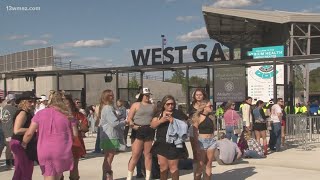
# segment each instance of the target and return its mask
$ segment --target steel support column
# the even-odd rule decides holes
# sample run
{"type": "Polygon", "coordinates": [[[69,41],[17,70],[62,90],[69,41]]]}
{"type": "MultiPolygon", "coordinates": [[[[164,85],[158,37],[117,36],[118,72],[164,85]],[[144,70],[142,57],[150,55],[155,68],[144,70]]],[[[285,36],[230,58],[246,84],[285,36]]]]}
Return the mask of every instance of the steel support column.
{"type": "Polygon", "coordinates": [[[189,83],[189,66],[187,66],[186,69],[186,94],[187,92],[186,97],[186,104],[187,112],[189,110],[190,102],[190,94],[189,90],[190,92],[189,83]]]}
{"type": "Polygon", "coordinates": [[[206,91],[209,99],[210,99],[210,67],[207,67],[207,80],[206,89],[207,87],[206,91]]]}
{"type": "Polygon", "coordinates": [[[140,85],[143,89],[143,75],[145,73],[141,71],[140,74],[140,85]]]}
{"type": "Polygon", "coordinates": [[[277,102],[277,89],[276,74],[277,71],[276,66],[276,60],[274,57],[273,62],[273,96],[274,102],[277,102]]]}
{"type": "Polygon", "coordinates": [[[34,88],[33,87],[34,93],[35,95],[36,93],[36,81],[37,77],[33,76],[35,77],[32,77],[33,81],[33,86],[34,88]]]}
{"type": "Polygon", "coordinates": [[[214,83],[215,80],[214,67],[212,67],[212,89],[213,103],[214,110],[216,110],[216,106],[215,97],[214,98],[215,93],[214,88],[215,88],[214,83]]]}
{"type": "MultiPolygon", "coordinates": [[[[305,64],[305,85],[304,98],[304,102],[306,106],[309,100],[309,72],[310,72],[309,68],[309,64],[305,64]]],[[[311,47],[311,24],[308,24],[307,40],[306,55],[310,55],[311,47]]]]}
{"type": "Polygon", "coordinates": [[[56,90],[59,91],[60,89],[60,76],[58,73],[56,76],[57,79],[56,84],[56,90]]]}
{"type": "Polygon", "coordinates": [[[116,100],[120,99],[119,88],[119,74],[117,70],[116,72],[116,100]]]}
{"type": "Polygon", "coordinates": [[[8,93],[7,88],[7,78],[5,78],[3,79],[4,83],[4,97],[8,96],[7,95],[7,91],[8,93]]]}
{"type": "Polygon", "coordinates": [[[86,98],[87,90],[86,86],[87,82],[86,74],[83,74],[83,100],[85,102],[82,102],[83,109],[84,107],[85,109],[87,104],[86,101],[87,103],[86,98]]]}

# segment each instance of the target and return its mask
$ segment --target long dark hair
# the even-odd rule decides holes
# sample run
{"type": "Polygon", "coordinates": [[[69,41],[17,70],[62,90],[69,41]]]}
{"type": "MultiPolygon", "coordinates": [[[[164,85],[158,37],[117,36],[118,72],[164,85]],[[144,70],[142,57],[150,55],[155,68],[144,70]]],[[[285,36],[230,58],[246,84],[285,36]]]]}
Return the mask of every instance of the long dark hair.
{"type": "Polygon", "coordinates": [[[192,104],[193,106],[196,102],[196,98],[195,97],[197,91],[198,93],[198,91],[202,93],[203,95],[203,100],[209,99],[208,98],[208,97],[205,90],[201,88],[197,88],[192,94],[192,104]]]}
{"type": "Polygon", "coordinates": [[[79,112],[79,110],[76,106],[74,101],[73,100],[71,95],[65,95],[65,101],[66,99],[69,103],[69,106],[72,113],[77,112],[79,112]]]}
{"type": "Polygon", "coordinates": [[[101,112],[103,108],[104,105],[112,105],[113,103],[114,102],[109,100],[109,96],[113,93],[113,91],[109,89],[107,89],[103,91],[100,98],[99,109],[98,115],[98,119],[102,118],[101,117],[101,112]]]}
{"type": "Polygon", "coordinates": [[[258,100],[256,103],[256,107],[257,107],[265,102],[261,101],[263,100],[258,100]]]}
{"type": "Polygon", "coordinates": [[[164,107],[167,101],[172,100],[173,100],[174,106],[173,112],[175,110],[176,104],[175,98],[171,95],[167,95],[163,97],[161,103],[160,107],[155,115],[155,117],[163,116],[162,115],[163,110],[164,112],[164,107]]]}

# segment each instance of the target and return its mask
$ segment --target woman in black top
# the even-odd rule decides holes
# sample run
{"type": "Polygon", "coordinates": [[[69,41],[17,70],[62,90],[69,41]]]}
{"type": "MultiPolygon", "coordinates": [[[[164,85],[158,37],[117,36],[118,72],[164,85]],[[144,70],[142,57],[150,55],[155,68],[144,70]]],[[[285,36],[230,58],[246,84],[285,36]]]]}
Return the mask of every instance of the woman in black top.
{"type": "Polygon", "coordinates": [[[214,154],[216,147],[216,141],[214,137],[215,120],[213,114],[212,116],[213,106],[209,100],[203,100],[200,104],[200,105],[196,113],[194,113],[192,120],[192,124],[195,128],[194,133],[194,138],[198,140],[196,145],[197,147],[197,151],[199,159],[199,163],[194,179],[196,180],[200,180],[203,172],[203,167],[205,167],[205,169],[204,180],[211,180],[212,170],[212,162],[214,159],[214,154]]]}
{"type": "MultiPolygon", "coordinates": [[[[200,88],[197,88],[192,94],[192,103],[189,108],[188,111],[188,115],[190,120],[193,116],[193,115],[198,109],[201,102],[202,101],[207,99],[207,95],[204,89],[200,88]]],[[[199,158],[197,155],[197,145],[196,147],[197,141],[198,140],[193,137],[194,125],[193,127],[192,123],[189,129],[189,135],[190,143],[192,148],[193,154],[193,172],[195,176],[197,166],[199,163],[199,158]]]]}
{"type": "Polygon", "coordinates": [[[32,180],[33,166],[33,161],[36,160],[36,144],[29,144],[26,151],[21,144],[23,136],[28,129],[31,123],[31,120],[33,116],[33,111],[35,106],[36,98],[34,94],[30,91],[23,92],[17,99],[16,102],[18,105],[19,110],[15,113],[13,124],[13,133],[14,133],[10,142],[10,146],[15,158],[15,166],[14,171],[13,180],[21,180],[23,179],[28,180],[32,180]],[[27,154],[30,150],[31,152],[27,154]]]}
{"type": "Polygon", "coordinates": [[[255,135],[257,142],[261,143],[260,142],[260,138],[264,139],[263,140],[264,155],[267,155],[267,140],[266,136],[267,124],[267,117],[264,112],[263,110],[264,102],[260,100],[258,100],[256,104],[256,108],[253,111],[253,127],[255,135]]]}
{"type": "Polygon", "coordinates": [[[161,108],[153,119],[151,123],[151,128],[157,129],[156,134],[156,139],[151,150],[151,152],[157,155],[160,168],[160,180],[168,179],[168,171],[169,169],[173,180],[179,180],[179,174],[178,165],[179,159],[188,158],[188,153],[186,147],[184,143],[182,148],[177,148],[175,144],[166,142],[166,136],[169,125],[171,123],[176,119],[186,121],[187,117],[182,112],[175,109],[176,104],[175,99],[170,95],[166,95],[162,100],[161,104],[161,108]]]}

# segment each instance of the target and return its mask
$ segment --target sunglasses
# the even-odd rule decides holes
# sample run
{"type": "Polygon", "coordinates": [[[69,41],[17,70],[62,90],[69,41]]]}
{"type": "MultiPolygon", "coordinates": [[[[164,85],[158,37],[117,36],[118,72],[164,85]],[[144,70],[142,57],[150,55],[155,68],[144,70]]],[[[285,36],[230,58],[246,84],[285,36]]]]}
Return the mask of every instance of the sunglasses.
{"type": "Polygon", "coordinates": [[[77,101],[76,104],[80,104],[82,102],[77,101]]]}
{"type": "Polygon", "coordinates": [[[213,105],[208,105],[207,107],[213,108],[213,105]]]}
{"type": "Polygon", "coordinates": [[[235,106],[235,104],[230,104],[233,106],[235,106]]]}
{"type": "Polygon", "coordinates": [[[164,105],[169,106],[171,106],[169,105],[174,106],[174,103],[167,103],[164,105]]]}

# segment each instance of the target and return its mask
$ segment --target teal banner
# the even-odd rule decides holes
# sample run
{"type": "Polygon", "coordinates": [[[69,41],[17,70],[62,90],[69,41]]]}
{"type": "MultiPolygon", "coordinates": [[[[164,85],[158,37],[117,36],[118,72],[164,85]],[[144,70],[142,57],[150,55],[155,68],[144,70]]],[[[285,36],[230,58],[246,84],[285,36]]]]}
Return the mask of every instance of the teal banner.
{"type": "Polygon", "coordinates": [[[253,59],[267,58],[271,58],[284,57],[284,46],[268,46],[270,47],[266,47],[252,48],[252,51],[248,51],[248,56],[253,56],[253,59]]]}

